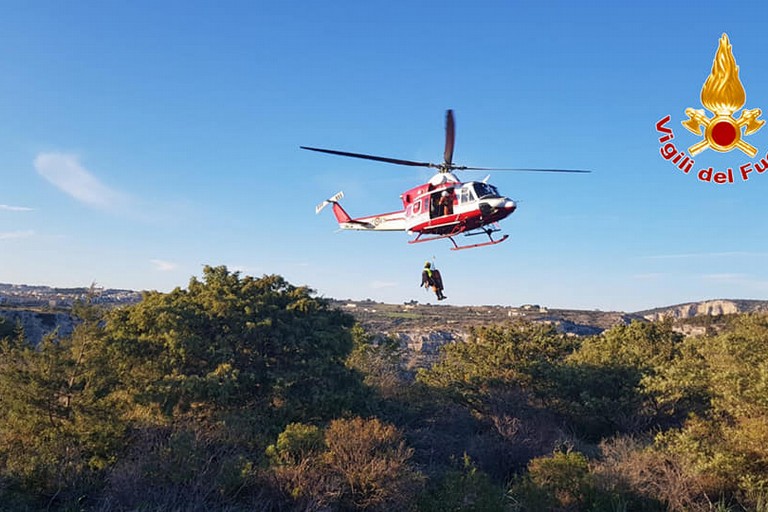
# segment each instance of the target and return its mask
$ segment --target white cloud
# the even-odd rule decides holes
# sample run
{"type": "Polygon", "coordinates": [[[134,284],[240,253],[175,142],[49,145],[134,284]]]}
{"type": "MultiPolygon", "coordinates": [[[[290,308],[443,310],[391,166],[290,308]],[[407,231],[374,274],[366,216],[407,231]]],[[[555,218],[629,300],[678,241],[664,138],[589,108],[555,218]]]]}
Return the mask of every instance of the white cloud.
{"type": "Polygon", "coordinates": [[[11,211],[18,212],[33,211],[33,209],[28,207],[16,206],[7,205],[3,204],[0,204],[0,210],[3,211],[11,211]]]}
{"type": "Polygon", "coordinates": [[[0,233],[0,240],[18,239],[23,238],[28,238],[34,236],[34,231],[29,230],[27,231],[1,232],[0,233]]]}
{"type": "Polygon", "coordinates": [[[77,200],[89,206],[106,210],[118,207],[125,203],[127,199],[125,195],[105,185],[89,171],[82,166],[77,155],[59,153],[41,153],[34,159],[34,166],[38,173],[56,187],[77,200]]]}
{"type": "Polygon", "coordinates": [[[167,272],[172,271],[176,269],[178,265],[175,263],[157,259],[152,259],[150,261],[157,271],[163,272],[167,272]]]}

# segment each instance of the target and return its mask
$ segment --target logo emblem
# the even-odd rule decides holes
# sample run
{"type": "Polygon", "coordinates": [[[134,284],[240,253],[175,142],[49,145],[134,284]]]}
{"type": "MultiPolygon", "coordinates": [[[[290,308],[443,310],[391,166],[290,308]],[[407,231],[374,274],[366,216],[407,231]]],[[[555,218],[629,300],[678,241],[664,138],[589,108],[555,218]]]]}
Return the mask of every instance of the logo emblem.
{"type": "Polygon", "coordinates": [[[746,92],[739,78],[739,69],[734,58],[728,36],[724,33],[720,39],[710,74],[703,85],[700,96],[702,105],[711,113],[712,117],[703,109],[685,108],[688,119],[681,123],[687,130],[703,138],[687,148],[688,154],[678,148],[672,128],[668,125],[673,118],[669,114],[660,119],[655,126],[658,137],[660,155],[676,169],[687,175],[695,175],[701,181],[720,185],[749,180],[750,176],[768,174],[768,153],[762,158],[721,169],[695,163],[694,157],[708,148],[718,152],[725,153],[737,148],[753,159],[759,150],[742,138],[758,132],[766,122],[760,118],[762,111],[758,108],[742,110],[737,118],[733,115],[746,104],[746,92]]]}
{"type": "Polygon", "coordinates": [[[737,119],[732,115],[746,104],[745,90],[739,78],[739,68],[736,63],[727,34],[721,36],[710,74],[703,85],[700,96],[702,105],[715,115],[711,117],[707,116],[704,109],[686,108],[685,112],[689,119],[681,124],[691,132],[705,138],[688,148],[689,155],[694,156],[709,148],[719,152],[727,152],[737,148],[749,156],[754,158],[758,151],[757,148],[742,139],[742,127],[744,136],[750,135],[761,129],[766,121],[759,119],[762,112],[759,108],[743,110],[737,119]]]}

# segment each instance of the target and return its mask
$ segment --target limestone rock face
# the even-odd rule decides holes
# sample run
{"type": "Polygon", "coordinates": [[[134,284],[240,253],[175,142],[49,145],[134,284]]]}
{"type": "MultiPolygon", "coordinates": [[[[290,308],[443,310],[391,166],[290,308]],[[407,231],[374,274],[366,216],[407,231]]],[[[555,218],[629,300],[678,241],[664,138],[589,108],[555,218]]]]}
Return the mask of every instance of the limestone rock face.
{"type": "Polygon", "coordinates": [[[446,330],[422,328],[408,328],[406,329],[396,329],[377,332],[376,336],[398,340],[403,361],[402,365],[403,369],[410,372],[420,368],[430,367],[438,361],[441,348],[448,344],[466,341],[468,333],[458,330],[446,330]]]}
{"type": "Polygon", "coordinates": [[[743,304],[749,301],[717,300],[709,300],[700,302],[684,304],[647,312],[643,316],[647,319],[653,321],[665,318],[681,319],[692,318],[698,316],[713,316],[733,314],[755,311],[760,310],[757,304],[743,304]]]}
{"type": "Polygon", "coordinates": [[[398,332],[397,337],[404,346],[411,351],[425,355],[437,355],[441,347],[449,343],[464,340],[466,336],[464,333],[440,330],[413,330],[415,331],[398,332]]]}
{"type": "Polygon", "coordinates": [[[41,312],[30,310],[0,309],[0,316],[13,325],[19,325],[23,328],[26,339],[33,344],[36,345],[47,335],[55,332],[58,336],[65,337],[71,335],[75,325],[75,321],[71,315],[63,312],[41,312]]]}

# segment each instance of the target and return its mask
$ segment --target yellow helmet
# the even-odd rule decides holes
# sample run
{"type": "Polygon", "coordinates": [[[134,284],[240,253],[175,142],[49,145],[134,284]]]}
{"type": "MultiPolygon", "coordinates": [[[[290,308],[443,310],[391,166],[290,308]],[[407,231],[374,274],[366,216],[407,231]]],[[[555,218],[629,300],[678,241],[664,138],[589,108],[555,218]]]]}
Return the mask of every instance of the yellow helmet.
{"type": "Polygon", "coordinates": [[[426,267],[424,268],[430,268],[431,264],[429,261],[427,261],[424,266],[426,267]]]}

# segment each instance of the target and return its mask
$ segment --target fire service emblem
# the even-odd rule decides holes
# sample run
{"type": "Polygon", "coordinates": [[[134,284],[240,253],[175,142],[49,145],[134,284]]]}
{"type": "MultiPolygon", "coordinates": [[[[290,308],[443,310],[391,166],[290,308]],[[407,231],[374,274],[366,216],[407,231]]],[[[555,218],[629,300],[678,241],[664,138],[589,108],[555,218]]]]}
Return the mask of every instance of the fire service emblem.
{"type": "MultiPolygon", "coordinates": [[[[760,108],[743,109],[737,117],[733,116],[738,110],[743,108],[746,102],[746,93],[739,77],[739,66],[737,66],[727,34],[722,34],[710,74],[703,85],[700,96],[701,103],[707,110],[702,109],[686,108],[685,113],[689,118],[681,123],[688,131],[703,138],[687,148],[688,155],[678,149],[672,141],[674,133],[667,125],[672,118],[669,114],[656,123],[656,131],[661,134],[659,138],[661,156],[687,175],[695,165],[693,158],[708,148],[722,153],[729,152],[736,148],[753,159],[757,154],[759,149],[742,139],[759,131],[766,122],[760,118],[762,112],[760,108]]],[[[738,167],[736,172],[731,168],[716,171],[711,167],[699,170],[697,176],[699,180],[720,184],[733,183],[737,177],[746,182],[751,172],[761,174],[768,169],[768,154],[758,162],[748,162],[738,167]]]]}

